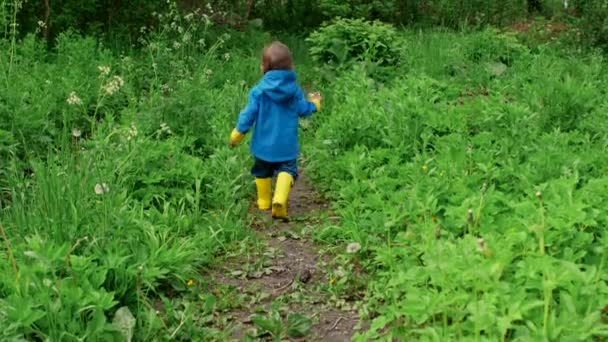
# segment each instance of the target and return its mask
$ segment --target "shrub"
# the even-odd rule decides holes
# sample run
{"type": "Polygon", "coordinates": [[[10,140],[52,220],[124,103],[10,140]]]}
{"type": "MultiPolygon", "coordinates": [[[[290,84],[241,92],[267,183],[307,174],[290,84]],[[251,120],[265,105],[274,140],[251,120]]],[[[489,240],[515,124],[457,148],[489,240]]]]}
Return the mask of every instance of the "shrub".
{"type": "Polygon", "coordinates": [[[581,17],[580,24],[586,38],[604,49],[608,50],[608,0],[578,0],[573,2],[573,7],[578,11],[581,17]]]}
{"type": "Polygon", "coordinates": [[[401,48],[397,32],[393,26],[376,21],[371,22],[360,19],[337,19],[331,23],[325,24],[319,29],[311,34],[307,40],[311,44],[310,53],[315,62],[324,63],[336,66],[343,66],[360,61],[369,61],[382,66],[396,65],[400,60],[401,48]]]}
{"type": "Polygon", "coordinates": [[[390,20],[394,17],[396,5],[396,1],[369,1],[355,0],[347,1],[325,0],[319,0],[319,7],[324,15],[331,18],[336,17],[365,18],[370,18],[382,20],[390,20]]]}
{"type": "Polygon", "coordinates": [[[477,34],[472,35],[465,53],[467,58],[475,62],[500,62],[510,66],[516,58],[524,54],[529,50],[521,43],[517,39],[514,35],[508,34],[501,34],[495,29],[487,29],[477,34]]]}

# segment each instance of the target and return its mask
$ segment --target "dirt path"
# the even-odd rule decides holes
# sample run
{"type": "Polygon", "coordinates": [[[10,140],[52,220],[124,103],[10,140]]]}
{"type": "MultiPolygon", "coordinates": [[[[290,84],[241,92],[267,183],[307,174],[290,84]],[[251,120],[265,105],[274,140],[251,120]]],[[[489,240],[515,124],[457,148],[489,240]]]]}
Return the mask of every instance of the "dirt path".
{"type": "Polygon", "coordinates": [[[289,210],[290,222],[272,221],[269,212],[261,213],[253,206],[251,212],[252,226],[259,238],[260,246],[248,255],[239,255],[228,262],[215,274],[216,284],[233,289],[239,296],[241,303],[222,315],[228,317],[226,327],[232,330],[232,338],[237,341],[244,340],[249,332],[261,332],[259,324],[252,322],[252,315],[256,314],[278,324],[277,334],[281,334],[280,338],[286,338],[287,324],[286,317],[290,314],[300,314],[312,320],[312,326],[309,333],[298,341],[349,341],[357,328],[358,318],[355,310],[346,311],[340,310],[331,305],[327,291],[322,291],[323,284],[329,284],[326,273],[332,258],[322,254],[309,238],[313,230],[323,222],[327,223],[328,204],[322,200],[302,174],[295,185],[290,195],[289,210]]]}

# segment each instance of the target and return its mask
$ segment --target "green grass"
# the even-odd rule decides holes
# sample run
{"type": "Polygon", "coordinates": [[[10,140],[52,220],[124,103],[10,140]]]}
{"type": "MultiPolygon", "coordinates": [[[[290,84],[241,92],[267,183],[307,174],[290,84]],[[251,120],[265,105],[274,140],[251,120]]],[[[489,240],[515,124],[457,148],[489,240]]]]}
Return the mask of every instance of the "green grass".
{"type": "MultiPolygon", "coordinates": [[[[252,183],[245,170],[246,150],[230,150],[226,139],[255,75],[257,58],[236,50],[230,50],[232,60],[227,57],[230,41],[216,41],[204,49],[194,43],[182,45],[182,51],[166,50],[158,46],[172,42],[165,36],[158,37],[143,49],[123,55],[105,49],[92,39],[63,34],[52,52],[48,53],[40,40],[30,37],[15,46],[17,55],[8,82],[0,82],[0,148],[2,167],[0,177],[2,211],[1,220],[7,239],[0,253],[5,261],[0,266],[0,335],[2,340],[120,340],[120,333],[112,322],[118,309],[126,306],[135,317],[133,339],[142,340],[204,336],[222,338],[222,332],[211,328],[213,313],[235,303],[213,291],[206,271],[221,261],[223,255],[238,249],[251,238],[246,219],[247,199],[251,194],[252,183]]],[[[3,49],[0,67],[2,75],[8,75],[7,49],[3,49]]]]}
{"type": "MultiPolygon", "coordinates": [[[[302,126],[307,175],[332,199],[339,224],[320,224],[315,239],[338,254],[339,267],[333,268],[326,290],[335,305],[350,306],[347,299],[360,299],[360,314],[372,324],[357,340],[590,340],[608,335],[601,313],[608,298],[606,254],[608,141],[606,88],[608,81],[605,57],[594,53],[574,53],[551,45],[525,46],[512,37],[489,30],[478,32],[400,32],[405,44],[401,64],[375,76],[367,64],[342,71],[329,83],[322,65],[313,65],[302,37],[281,37],[293,48],[301,83],[307,88],[321,88],[325,99],[324,110],[302,126]],[[347,254],[348,243],[360,243],[361,250],[347,254]]],[[[258,32],[222,34],[207,26],[191,25],[183,32],[173,29],[152,34],[140,50],[110,51],[93,39],[63,34],[51,52],[32,35],[15,45],[15,58],[10,65],[10,42],[0,40],[0,197],[2,226],[6,236],[0,253],[0,329],[2,340],[121,340],[113,320],[122,306],[134,315],[133,340],[204,338],[226,340],[222,311],[239,303],[239,294],[215,288],[206,272],[229,256],[259,245],[248,228],[247,201],[254,193],[246,148],[230,149],[226,140],[253,84],[257,81],[260,49],[272,36],[258,32]]]]}

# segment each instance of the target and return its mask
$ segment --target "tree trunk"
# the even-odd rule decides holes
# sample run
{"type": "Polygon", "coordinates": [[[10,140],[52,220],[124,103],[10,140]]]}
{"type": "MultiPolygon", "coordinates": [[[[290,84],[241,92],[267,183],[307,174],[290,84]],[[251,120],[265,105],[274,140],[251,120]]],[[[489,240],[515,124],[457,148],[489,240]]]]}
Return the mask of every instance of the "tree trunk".
{"type": "Polygon", "coordinates": [[[531,14],[535,13],[536,12],[542,12],[542,0],[528,0],[528,13],[531,14]]]}
{"type": "Polygon", "coordinates": [[[45,5],[44,24],[44,28],[43,34],[44,38],[47,42],[48,44],[49,39],[50,21],[49,23],[50,15],[50,7],[49,0],[45,0],[45,5]]]}

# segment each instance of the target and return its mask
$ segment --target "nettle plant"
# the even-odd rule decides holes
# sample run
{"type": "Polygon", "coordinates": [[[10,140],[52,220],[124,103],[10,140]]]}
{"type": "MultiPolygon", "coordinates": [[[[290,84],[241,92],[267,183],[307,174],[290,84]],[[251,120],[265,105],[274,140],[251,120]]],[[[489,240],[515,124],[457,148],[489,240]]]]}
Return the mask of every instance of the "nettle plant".
{"type": "Polygon", "coordinates": [[[323,65],[326,69],[333,70],[347,69],[357,63],[364,62],[374,71],[379,67],[394,67],[400,63],[404,43],[393,26],[377,21],[372,22],[359,19],[344,19],[340,18],[330,23],[326,23],[308,37],[307,41],[311,44],[310,53],[314,61],[323,65]]]}

